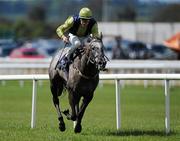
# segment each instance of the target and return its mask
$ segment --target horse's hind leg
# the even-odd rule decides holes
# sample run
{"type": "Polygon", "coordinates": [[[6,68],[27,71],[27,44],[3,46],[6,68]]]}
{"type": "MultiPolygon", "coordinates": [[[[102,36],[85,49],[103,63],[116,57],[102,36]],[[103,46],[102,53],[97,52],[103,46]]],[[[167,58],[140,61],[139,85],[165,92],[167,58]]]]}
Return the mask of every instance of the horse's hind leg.
{"type": "Polygon", "coordinates": [[[53,102],[57,112],[58,116],[59,123],[59,127],[60,131],[65,131],[65,125],[62,114],[61,113],[60,107],[59,104],[58,94],[61,94],[63,89],[63,86],[62,86],[51,84],[51,86],[50,86],[53,97],[53,102]]]}

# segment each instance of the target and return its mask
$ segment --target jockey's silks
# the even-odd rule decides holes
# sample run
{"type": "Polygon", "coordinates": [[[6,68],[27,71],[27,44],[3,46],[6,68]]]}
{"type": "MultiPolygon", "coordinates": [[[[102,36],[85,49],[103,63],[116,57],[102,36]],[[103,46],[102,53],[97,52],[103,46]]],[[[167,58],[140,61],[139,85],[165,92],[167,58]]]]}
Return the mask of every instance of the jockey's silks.
{"type": "MultiPolygon", "coordinates": [[[[74,15],[76,16],[73,16],[73,21],[74,21],[73,25],[69,30],[69,32],[75,35],[78,35],[78,31],[80,24],[80,19],[78,15],[74,15]]],[[[84,36],[90,35],[91,33],[92,28],[96,22],[93,18],[91,19],[90,19],[88,24],[84,33],[84,36]]]]}
{"type": "Polygon", "coordinates": [[[84,37],[90,34],[92,34],[92,36],[96,37],[100,37],[99,33],[98,28],[97,22],[92,18],[89,22],[88,26],[86,27],[85,28],[80,26],[80,20],[78,16],[71,16],[69,17],[68,17],[64,24],[60,25],[57,29],[58,30],[56,30],[59,37],[61,37],[66,33],[71,33],[79,37],[84,37]]]}

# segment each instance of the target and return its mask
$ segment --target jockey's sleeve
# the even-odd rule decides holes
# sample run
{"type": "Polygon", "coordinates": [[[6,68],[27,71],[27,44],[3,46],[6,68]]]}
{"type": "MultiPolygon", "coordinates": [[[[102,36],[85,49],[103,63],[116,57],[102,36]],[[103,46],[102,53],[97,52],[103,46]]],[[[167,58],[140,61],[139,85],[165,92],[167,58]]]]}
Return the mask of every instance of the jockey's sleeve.
{"type": "Polygon", "coordinates": [[[95,23],[92,28],[91,31],[92,36],[96,37],[100,37],[100,36],[97,23],[95,23]]]}
{"type": "Polygon", "coordinates": [[[67,32],[73,25],[73,21],[74,23],[73,18],[71,15],[70,17],[68,17],[66,21],[65,20],[64,24],[60,25],[57,29],[56,32],[59,37],[62,38],[63,35],[64,37],[65,32],[67,32]]]}

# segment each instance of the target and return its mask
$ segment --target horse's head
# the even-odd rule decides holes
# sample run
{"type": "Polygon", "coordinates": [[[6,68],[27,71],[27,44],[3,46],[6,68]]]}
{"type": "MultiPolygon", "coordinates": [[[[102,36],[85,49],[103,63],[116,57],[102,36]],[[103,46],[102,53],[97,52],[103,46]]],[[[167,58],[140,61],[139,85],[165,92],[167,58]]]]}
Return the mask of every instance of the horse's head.
{"type": "Polygon", "coordinates": [[[89,50],[88,61],[89,62],[93,64],[97,67],[98,70],[103,70],[105,67],[108,59],[107,58],[104,53],[104,47],[101,37],[100,39],[98,38],[92,38],[88,45],[89,46],[89,50]]]}

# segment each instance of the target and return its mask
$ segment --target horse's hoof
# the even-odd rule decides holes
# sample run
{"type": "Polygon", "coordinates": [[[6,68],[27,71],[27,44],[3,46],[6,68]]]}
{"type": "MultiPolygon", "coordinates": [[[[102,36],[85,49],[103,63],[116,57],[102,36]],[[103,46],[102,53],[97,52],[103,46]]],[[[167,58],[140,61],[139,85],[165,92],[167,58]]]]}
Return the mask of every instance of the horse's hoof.
{"type": "Polygon", "coordinates": [[[66,127],[65,129],[65,123],[59,123],[59,129],[61,132],[65,131],[66,127]]]}
{"type": "Polygon", "coordinates": [[[81,124],[76,124],[74,131],[76,133],[80,133],[82,129],[82,128],[81,124]]]}

